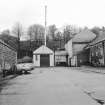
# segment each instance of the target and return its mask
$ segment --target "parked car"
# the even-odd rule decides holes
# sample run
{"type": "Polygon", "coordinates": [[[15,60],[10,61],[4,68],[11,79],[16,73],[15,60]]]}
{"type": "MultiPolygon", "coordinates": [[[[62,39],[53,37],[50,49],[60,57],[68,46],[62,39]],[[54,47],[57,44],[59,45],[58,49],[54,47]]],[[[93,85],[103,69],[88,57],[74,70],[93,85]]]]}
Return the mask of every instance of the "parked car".
{"type": "Polygon", "coordinates": [[[17,64],[17,71],[20,73],[26,73],[34,69],[34,67],[33,63],[21,63],[17,64]]]}

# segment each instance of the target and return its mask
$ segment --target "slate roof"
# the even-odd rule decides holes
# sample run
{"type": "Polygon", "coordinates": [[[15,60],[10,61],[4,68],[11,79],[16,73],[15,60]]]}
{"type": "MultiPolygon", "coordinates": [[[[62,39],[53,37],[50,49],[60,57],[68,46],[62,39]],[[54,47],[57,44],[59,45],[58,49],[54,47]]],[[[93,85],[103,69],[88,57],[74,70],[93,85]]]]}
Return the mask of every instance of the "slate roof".
{"type": "Polygon", "coordinates": [[[92,41],[94,38],[95,40],[96,35],[97,34],[95,34],[89,30],[87,29],[85,29],[79,33],[77,35],[76,34],[72,40],[73,43],[77,42],[75,43],[80,42],[88,42],[88,43],[92,41]]]}
{"type": "Polygon", "coordinates": [[[34,54],[53,54],[53,51],[49,48],[44,45],[43,45],[37,49],[32,53],[34,54]]]}
{"type": "Polygon", "coordinates": [[[0,34],[0,41],[1,39],[3,44],[4,42],[6,46],[10,47],[14,50],[16,51],[18,49],[17,40],[19,40],[15,37],[11,35],[4,34],[0,34]]]}
{"type": "Polygon", "coordinates": [[[95,44],[100,42],[104,40],[105,40],[105,32],[100,32],[100,35],[89,44],[91,47],[91,45],[95,45],[95,44]]]}
{"type": "Polygon", "coordinates": [[[87,44],[74,44],[73,47],[73,55],[79,54],[79,53],[83,51],[87,44]]]}
{"type": "Polygon", "coordinates": [[[8,44],[3,41],[4,40],[0,39],[0,43],[4,45],[13,50],[16,52],[16,49],[15,49],[8,44]]]}
{"type": "Polygon", "coordinates": [[[0,39],[0,43],[5,44],[7,43],[4,43],[4,41],[0,39]]]}

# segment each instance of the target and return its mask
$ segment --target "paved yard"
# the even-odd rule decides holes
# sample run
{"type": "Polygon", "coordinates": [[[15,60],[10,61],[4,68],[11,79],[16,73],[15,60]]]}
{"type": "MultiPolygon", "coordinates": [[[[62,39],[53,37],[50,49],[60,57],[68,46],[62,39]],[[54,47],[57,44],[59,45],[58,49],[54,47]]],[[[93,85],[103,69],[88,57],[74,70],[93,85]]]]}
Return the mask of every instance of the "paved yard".
{"type": "Polygon", "coordinates": [[[2,88],[0,94],[0,105],[104,105],[105,95],[105,75],[101,74],[98,74],[90,72],[84,72],[77,70],[75,69],[77,68],[72,68],[58,67],[56,68],[37,68],[30,73],[32,74],[22,75],[8,81],[2,88]]]}

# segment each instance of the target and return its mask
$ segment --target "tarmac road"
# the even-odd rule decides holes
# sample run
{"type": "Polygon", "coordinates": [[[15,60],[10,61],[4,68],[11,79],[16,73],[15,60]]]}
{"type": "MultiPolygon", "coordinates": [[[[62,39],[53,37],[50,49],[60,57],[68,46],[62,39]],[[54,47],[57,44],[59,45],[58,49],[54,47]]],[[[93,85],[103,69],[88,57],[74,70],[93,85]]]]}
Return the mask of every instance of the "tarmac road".
{"type": "Polygon", "coordinates": [[[104,102],[103,103],[103,104],[99,103],[96,99],[98,98],[98,99],[103,101],[105,100],[105,75],[98,74],[89,72],[83,72],[69,68],[63,67],[55,67],[53,68],[36,68],[35,70],[31,71],[31,74],[23,75],[21,75],[8,81],[3,87],[2,85],[2,89],[0,93],[0,105],[104,105],[104,102]]]}

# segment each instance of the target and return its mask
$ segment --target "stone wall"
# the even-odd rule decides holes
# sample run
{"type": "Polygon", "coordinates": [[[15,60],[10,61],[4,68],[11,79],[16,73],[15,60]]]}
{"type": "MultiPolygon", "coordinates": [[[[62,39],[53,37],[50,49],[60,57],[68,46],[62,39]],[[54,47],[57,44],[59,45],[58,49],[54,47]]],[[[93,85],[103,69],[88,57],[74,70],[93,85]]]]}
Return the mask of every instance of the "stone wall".
{"type": "Polygon", "coordinates": [[[4,69],[9,69],[12,65],[17,63],[17,52],[12,48],[8,45],[1,41],[0,42],[0,71],[2,71],[4,69]]]}

